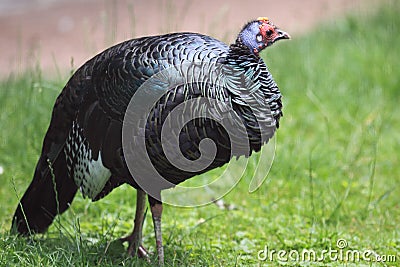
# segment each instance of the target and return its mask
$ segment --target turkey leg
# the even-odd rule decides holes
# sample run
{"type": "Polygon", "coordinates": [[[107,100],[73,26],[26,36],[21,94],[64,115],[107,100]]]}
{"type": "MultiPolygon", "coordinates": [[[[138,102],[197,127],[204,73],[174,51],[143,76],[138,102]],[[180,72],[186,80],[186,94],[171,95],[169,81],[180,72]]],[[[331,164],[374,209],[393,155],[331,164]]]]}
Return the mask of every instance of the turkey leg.
{"type": "Polygon", "coordinates": [[[158,256],[158,260],[159,266],[163,266],[164,264],[164,254],[162,242],[161,220],[162,210],[163,210],[162,203],[152,203],[152,201],[150,201],[150,205],[154,227],[156,242],[156,247],[158,256]]]}
{"type": "Polygon", "coordinates": [[[145,250],[142,245],[142,230],[145,217],[146,199],[146,194],[143,190],[137,189],[136,208],[134,223],[134,228],[132,233],[128,236],[121,239],[122,242],[129,242],[128,253],[129,255],[134,256],[136,255],[141,258],[147,258],[149,253],[145,250]]]}

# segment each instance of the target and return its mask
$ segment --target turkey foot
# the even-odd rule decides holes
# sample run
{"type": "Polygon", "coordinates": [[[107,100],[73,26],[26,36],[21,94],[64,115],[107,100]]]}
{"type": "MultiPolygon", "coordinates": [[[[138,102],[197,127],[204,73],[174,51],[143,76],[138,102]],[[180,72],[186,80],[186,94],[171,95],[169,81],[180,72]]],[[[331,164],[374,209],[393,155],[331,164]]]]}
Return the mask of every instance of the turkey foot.
{"type": "Polygon", "coordinates": [[[133,234],[132,235],[122,238],[120,238],[121,243],[128,242],[128,245],[129,244],[127,252],[128,254],[129,255],[133,257],[136,256],[139,258],[146,259],[149,261],[149,254],[145,248],[144,249],[143,245],[139,244],[134,240],[135,238],[133,234]]]}

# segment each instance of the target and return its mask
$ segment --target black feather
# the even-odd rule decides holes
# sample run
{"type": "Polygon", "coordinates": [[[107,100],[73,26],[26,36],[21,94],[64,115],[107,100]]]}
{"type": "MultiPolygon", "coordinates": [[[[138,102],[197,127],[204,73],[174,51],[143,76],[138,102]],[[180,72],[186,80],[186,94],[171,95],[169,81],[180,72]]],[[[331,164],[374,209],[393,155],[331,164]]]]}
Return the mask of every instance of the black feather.
{"type": "MultiPolygon", "coordinates": [[[[250,148],[240,154],[247,156],[256,151],[273,135],[275,127],[267,135],[262,137],[258,117],[266,119],[271,113],[274,119],[273,125],[278,126],[282,105],[280,92],[262,59],[249,52],[252,50],[242,44],[240,38],[229,47],[225,44],[208,36],[194,33],[176,33],[159,36],[144,37],[124,42],[108,49],[91,59],[76,71],[59,96],[55,104],[49,128],[44,140],[43,149],[32,181],[16,210],[13,221],[13,228],[23,235],[31,232],[44,232],[57,214],[64,212],[69,206],[78,188],[94,200],[104,197],[116,187],[125,183],[139,188],[127,167],[121,138],[124,115],[131,99],[141,85],[151,77],[163,70],[170,68],[179,69],[182,62],[203,62],[222,65],[219,70],[229,76],[225,88],[213,86],[210,81],[171,88],[165,88],[162,84],[155,86],[152,90],[166,90],[165,94],[155,103],[145,125],[146,143],[146,152],[157,171],[173,184],[177,184],[193,176],[223,165],[236,155],[231,155],[231,141],[225,129],[217,122],[209,118],[199,118],[188,122],[179,134],[180,150],[188,160],[195,160],[200,157],[199,143],[205,138],[213,139],[217,149],[216,157],[206,169],[196,172],[183,171],[171,164],[166,157],[161,142],[161,130],[166,117],[174,108],[188,100],[196,100],[202,97],[219,100],[235,110],[245,126],[250,148]],[[247,99],[249,91],[261,100],[265,100],[268,104],[254,114],[247,99]],[[102,180],[99,188],[90,188],[97,180],[98,170],[101,174],[102,180]],[[96,165],[97,170],[90,169],[92,165],[96,165]]],[[[201,69],[200,74],[217,71],[208,65],[208,69],[201,69]]],[[[192,110],[207,108],[193,103],[192,110]]],[[[215,116],[220,117],[218,107],[212,107],[215,116]]]]}

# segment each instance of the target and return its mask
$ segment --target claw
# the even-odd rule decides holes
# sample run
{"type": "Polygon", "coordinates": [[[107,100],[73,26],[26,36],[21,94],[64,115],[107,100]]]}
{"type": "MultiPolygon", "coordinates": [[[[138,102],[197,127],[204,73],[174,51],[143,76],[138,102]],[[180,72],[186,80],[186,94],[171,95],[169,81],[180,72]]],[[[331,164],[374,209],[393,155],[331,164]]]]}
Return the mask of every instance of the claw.
{"type": "Polygon", "coordinates": [[[118,239],[123,243],[128,242],[129,245],[128,246],[127,254],[132,257],[138,257],[138,258],[146,260],[149,264],[151,262],[150,259],[150,253],[141,245],[137,246],[132,235],[118,239]]]}
{"type": "Polygon", "coordinates": [[[145,248],[141,245],[142,246],[139,246],[137,253],[138,257],[141,258],[145,258],[149,259],[149,254],[145,248]]]}

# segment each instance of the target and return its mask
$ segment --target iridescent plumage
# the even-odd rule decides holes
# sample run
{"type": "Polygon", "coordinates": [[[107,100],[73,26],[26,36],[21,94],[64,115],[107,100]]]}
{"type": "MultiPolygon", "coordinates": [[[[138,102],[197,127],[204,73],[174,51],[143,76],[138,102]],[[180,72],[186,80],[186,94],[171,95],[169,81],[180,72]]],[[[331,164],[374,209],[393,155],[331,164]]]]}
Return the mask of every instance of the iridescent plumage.
{"type": "MultiPolygon", "coordinates": [[[[127,41],[107,49],[87,62],[75,72],[57,99],[54,107],[50,124],[44,140],[42,152],[37,165],[33,181],[22,198],[13,219],[13,227],[18,233],[25,234],[45,231],[56,216],[68,208],[78,188],[87,196],[95,200],[102,198],[119,185],[127,183],[138,189],[138,209],[143,210],[143,199],[139,199],[145,195],[127,167],[122,142],[122,126],[127,107],[140,86],[155,75],[169,68],[178,68],[184,64],[196,62],[204,63],[195,78],[199,80],[206,80],[213,76],[225,86],[215,86],[205,83],[192,83],[171,88],[163,88],[163,84],[155,86],[151,90],[165,90],[165,94],[155,104],[148,118],[145,131],[147,152],[157,171],[173,184],[177,184],[193,176],[223,165],[229,161],[232,156],[248,156],[254,151],[258,151],[265,142],[273,135],[282,114],[281,94],[266,65],[259,56],[259,52],[277,40],[290,38],[287,34],[277,28],[267,18],[261,18],[245,25],[234,43],[229,46],[211,37],[195,33],[175,33],[158,36],[144,37],[127,41]],[[179,137],[181,153],[189,160],[194,160],[200,156],[199,143],[203,138],[210,138],[216,143],[217,149],[216,157],[210,166],[202,171],[194,172],[183,171],[171,164],[165,156],[161,142],[161,129],[166,117],[176,106],[186,101],[203,97],[220,101],[235,110],[246,129],[249,142],[249,149],[236,155],[231,154],[229,137],[222,127],[210,119],[196,119],[190,122],[182,130],[179,137]],[[261,135],[259,121],[266,120],[272,128],[265,137],[261,135]],[[252,110],[251,101],[245,98],[250,94],[259,104],[258,115],[252,110]]],[[[160,199],[149,196],[156,231],[157,245],[160,262],[163,262],[160,228],[162,206],[160,199]]],[[[140,243],[141,227],[135,227],[134,233],[126,239],[130,244],[129,252],[133,254],[141,251],[140,243]]],[[[136,219],[144,215],[137,211],[136,219]]]]}

